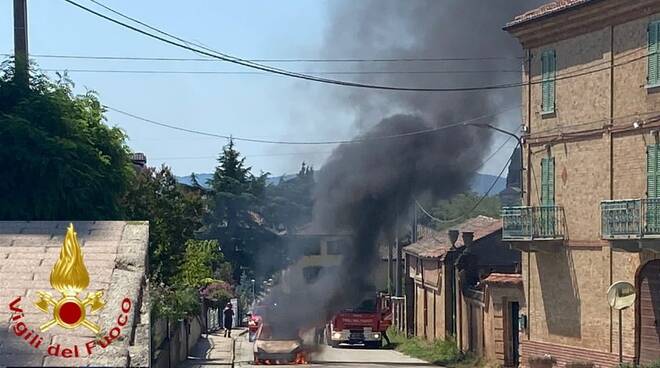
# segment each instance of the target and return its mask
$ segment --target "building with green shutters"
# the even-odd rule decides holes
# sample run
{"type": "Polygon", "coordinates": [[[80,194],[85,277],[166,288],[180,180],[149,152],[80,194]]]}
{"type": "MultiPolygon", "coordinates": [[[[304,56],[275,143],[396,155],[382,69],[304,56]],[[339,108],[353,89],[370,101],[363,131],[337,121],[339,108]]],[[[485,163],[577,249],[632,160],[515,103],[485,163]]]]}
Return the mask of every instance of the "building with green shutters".
{"type": "Polygon", "coordinates": [[[529,357],[551,355],[561,367],[574,360],[591,361],[598,366],[613,366],[618,363],[620,347],[624,361],[646,363],[660,359],[660,48],[660,0],[563,0],[555,1],[516,17],[504,29],[520,40],[524,52],[521,96],[524,127],[523,167],[523,204],[503,208],[503,241],[522,251],[522,277],[526,304],[519,311],[521,363],[526,366],[529,357]],[[623,311],[620,325],[617,312],[611,309],[607,300],[608,286],[617,281],[627,281],[636,287],[637,297],[635,305],[623,311]]]}

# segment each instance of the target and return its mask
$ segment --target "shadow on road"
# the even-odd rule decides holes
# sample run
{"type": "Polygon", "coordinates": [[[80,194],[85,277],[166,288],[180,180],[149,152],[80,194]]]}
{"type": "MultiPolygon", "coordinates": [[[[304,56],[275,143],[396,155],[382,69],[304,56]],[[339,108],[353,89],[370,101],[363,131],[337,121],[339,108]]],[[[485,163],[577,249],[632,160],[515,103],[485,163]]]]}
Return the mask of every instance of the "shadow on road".
{"type": "Polygon", "coordinates": [[[377,362],[371,361],[367,362],[361,361],[342,361],[316,360],[312,360],[311,364],[319,364],[326,365],[324,364],[343,365],[352,365],[367,366],[371,365],[390,366],[406,366],[408,367],[437,366],[431,363],[393,362],[377,362]]]}

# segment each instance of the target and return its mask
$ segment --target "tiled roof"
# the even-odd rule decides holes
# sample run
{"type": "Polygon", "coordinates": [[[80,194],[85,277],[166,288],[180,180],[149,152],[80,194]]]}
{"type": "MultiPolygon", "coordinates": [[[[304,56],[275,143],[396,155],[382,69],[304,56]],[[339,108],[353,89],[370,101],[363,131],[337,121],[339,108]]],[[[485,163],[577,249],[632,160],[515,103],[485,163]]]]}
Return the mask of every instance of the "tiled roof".
{"type": "Polygon", "coordinates": [[[509,27],[520,24],[552,14],[571,8],[587,3],[594,0],[556,0],[541,6],[537,8],[517,16],[505,26],[509,27]]]}
{"type": "Polygon", "coordinates": [[[87,316],[88,320],[99,324],[102,334],[106,335],[114,326],[124,298],[129,297],[133,303],[126,325],[120,332],[124,339],[117,339],[106,349],[97,348],[91,356],[81,351],[78,358],[66,358],[47,355],[47,347],[51,344],[61,344],[63,349],[78,346],[84,349],[86,343],[97,338],[93,332],[85,328],[65,329],[56,325],[45,332],[38,332],[43,341],[37,349],[13,333],[12,310],[7,306],[18,299],[17,305],[23,310],[20,321],[37,332],[37,327],[52,319],[52,315],[44,313],[34,305],[39,299],[39,291],[51,292],[57,298],[58,294],[49,280],[51,272],[60,255],[69,222],[43,221],[28,222],[20,221],[1,221],[0,226],[0,328],[0,365],[39,366],[127,366],[130,359],[131,367],[148,366],[149,352],[149,307],[144,302],[148,233],[148,222],[99,221],[73,222],[90,281],[88,288],[80,293],[81,298],[89,292],[102,291],[106,306],[87,316]],[[127,337],[134,336],[134,341],[127,337]],[[135,319],[139,315],[140,321],[135,319]]]}
{"type": "MultiPolygon", "coordinates": [[[[441,232],[425,228],[418,241],[404,248],[404,252],[426,258],[437,258],[444,259],[451,245],[447,231],[441,232]]],[[[501,220],[485,216],[477,216],[451,228],[460,231],[455,247],[459,248],[463,246],[462,235],[463,232],[474,232],[473,241],[477,241],[482,238],[500,230],[502,226],[501,220]]]]}
{"type": "Polygon", "coordinates": [[[492,273],[481,282],[491,285],[504,286],[518,286],[522,285],[522,275],[520,274],[492,273]]]}

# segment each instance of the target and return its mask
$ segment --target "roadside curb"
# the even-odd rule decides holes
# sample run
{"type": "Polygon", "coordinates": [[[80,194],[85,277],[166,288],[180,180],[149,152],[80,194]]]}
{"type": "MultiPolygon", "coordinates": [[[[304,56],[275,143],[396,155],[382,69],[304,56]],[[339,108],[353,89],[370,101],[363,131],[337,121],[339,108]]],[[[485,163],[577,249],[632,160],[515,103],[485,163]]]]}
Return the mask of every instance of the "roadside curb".
{"type": "MultiPolygon", "coordinates": [[[[232,337],[231,359],[230,362],[232,368],[235,366],[236,352],[236,339],[232,337]]],[[[240,334],[239,335],[240,337],[240,334]]]]}

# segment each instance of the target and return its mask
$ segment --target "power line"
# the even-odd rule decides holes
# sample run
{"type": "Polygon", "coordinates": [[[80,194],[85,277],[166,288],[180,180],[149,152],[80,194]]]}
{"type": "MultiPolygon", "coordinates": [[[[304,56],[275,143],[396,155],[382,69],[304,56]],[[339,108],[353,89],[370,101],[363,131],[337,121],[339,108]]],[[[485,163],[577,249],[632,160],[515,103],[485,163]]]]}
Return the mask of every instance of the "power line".
{"type": "MultiPolygon", "coordinates": [[[[84,69],[54,68],[40,69],[47,72],[58,72],[60,71],[88,73],[115,73],[138,74],[178,74],[221,75],[269,75],[272,73],[262,72],[238,71],[189,71],[167,70],[141,70],[107,69],[84,69]]],[[[445,71],[431,70],[425,71],[420,71],[307,71],[303,73],[311,75],[361,75],[414,74],[459,74],[482,73],[521,73],[521,71],[505,70],[449,70],[445,71]]]]}
{"type": "MultiPolygon", "coordinates": [[[[244,59],[250,62],[296,63],[374,63],[427,62],[466,61],[519,60],[523,59],[523,57],[495,57],[448,57],[426,58],[269,58],[258,58],[244,59]]],[[[101,55],[97,56],[93,55],[73,55],[51,54],[31,54],[32,57],[45,58],[71,59],[94,60],[133,61],[163,61],[186,62],[220,62],[216,59],[202,58],[150,57],[116,56],[101,55]]],[[[12,56],[12,54],[1,54],[4,56],[12,56]]]]}
{"type": "Polygon", "coordinates": [[[379,85],[342,81],[334,79],[322,78],[306,74],[293,72],[286,70],[262,64],[255,63],[216,51],[197,44],[192,44],[200,48],[195,48],[190,46],[192,43],[160,30],[105,6],[94,0],[89,0],[97,4],[114,13],[133,21],[157,32],[166,35],[183,43],[176,42],[138,28],[88,8],[72,0],[63,0],[83,10],[114,23],[162,42],[207,56],[250,68],[300,79],[329,84],[352,87],[396,91],[444,92],[459,92],[491,90],[520,87],[521,83],[513,83],[487,86],[455,88],[416,88],[379,85]]]}
{"type": "Polygon", "coordinates": [[[431,214],[421,205],[417,199],[414,199],[417,206],[424,214],[432,220],[439,223],[453,223],[457,221],[465,218],[474,212],[479,206],[482,202],[490,193],[497,183],[501,178],[504,172],[512,161],[512,157],[511,156],[500,172],[487,191],[487,192],[482,195],[476,203],[470,210],[463,214],[459,216],[452,219],[440,219],[436,217],[431,214]]]}
{"type": "Polygon", "coordinates": [[[374,141],[393,139],[431,133],[466,125],[469,123],[483,119],[496,116],[515,109],[520,108],[520,105],[510,107],[494,113],[482,115],[474,118],[458,122],[437,127],[393,135],[374,137],[368,137],[346,140],[316,141],[297,141],[275,140],[240,137],[236,137],[230,135],[213,133],[190,129],[149,119],[114,108],[107,105],[102,105],[106,109],[151,124],[171,129],[201,135],[225,139],[232,139],[236,141],[243,141],[257,143],[291,145],[318,145],[349,144],[364,143],[374,141]]]}
{"type": "MultiPolygon", "coordinates": [[[[351,87],[371,89],[395,91],[424,92],[468,92],[507,89],[544,83],[544,81],[510,83],[481,86],[450,88],[422,88],[391,86],[351,82],[314,76],[308,74],[300,73],[253,62],[213,50],[197,43],[193,43],[151,26],[134,18],[127,16],[104,5],[95,0],[90,1],[114,13],[139,24],[161,34],[177,40],[183,43],[170,40],[118,20],[81,5],[72,0],[63,0],[83,10],[114,23],[162,42],[206,56],[246,67],[280,75],[322,83],[351,87]],[[198,46],[196,48],[189,45],[198,46]]],[[[604,68],[554,78],[555,81],[587,75],[610,69],[609,68],[628,64],[646,57],[650,54],[646,54],[620,64],[608,66],[604,68]]]]}
{"type": "MultiPolygon", "coordinates": [[[[299,156],[317,154],[324,154],[331,153],[334,151],[316,151],[312,152],[296,152],[282,153],[260,154],[248,154],[242,153],[242,156],[249,158],[254,157],[263,157],[286,156],[299,156]]],[[[207,159],[213,159],[217,158],[217,154],[216,156],[194,156],[172,157],[153,157],[149,159],[156,160],[184,160],[207,159]]]]}

